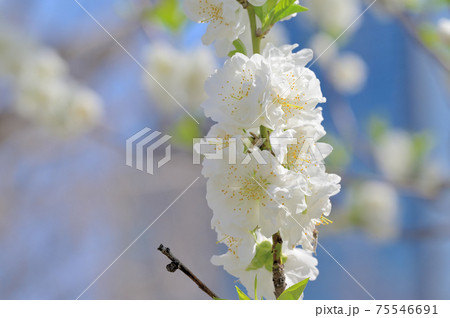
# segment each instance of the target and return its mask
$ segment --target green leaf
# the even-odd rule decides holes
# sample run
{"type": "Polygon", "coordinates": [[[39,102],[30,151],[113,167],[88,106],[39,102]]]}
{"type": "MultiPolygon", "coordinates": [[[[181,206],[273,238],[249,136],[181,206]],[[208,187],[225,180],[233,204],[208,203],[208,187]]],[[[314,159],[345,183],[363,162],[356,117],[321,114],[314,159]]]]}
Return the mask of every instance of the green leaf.
{"type": "MultiPolygon", "coordinates": [[[[272,245],[270,241],[264,241],[258,244],[257,244],[256,248],[255,255],[250,264],[246,269],[248,271],[257,270],[263,267],[270,272],[272,271],[273,264],[272,245]]],[[[287,257],[283,255],[282,254],[281,258],[282,263],[286,263],[287,257]]]]}
{"type": "Polygon", "coordinates": [[[263,6],[263,13],[267,15],[275,8],[278,2],[278,0],[267,0],[265,4],[263,6]]]}
{"type": "Polygon", "coordinates": [[[419,31],[418,29],[419,36],[426,46],[431,47],[435,47],[435,45],[439,43],[440,39],[440,38],[435,26],[428,24],[424,24],[420,26],[419,27],[419,31]]]}
{"type": "Polygon", "coordinates": [[[295,4],[295,0],[280,0],[272,10],[269,14],[269,18],[267,22],[263,24],[263,29],[264,29],[273,25],[277,22],[290,15],[299,12],[307,11],[308,9],[307,8],[297,4],[295,4]]]}
{"type": "Polygon", "coordinates": [[[238,286],[235,286],[236,290],[238,294],[239,300],[251,300],[244,292],[240,290],[238,286]]]}
{"type": "Polygon", "coordinates": [[[178,0],[160,0],[158,3],[146,9],[142,13],[142,18],[150,22],[162,25],[172,31],[177,31],[183,26],[186,21],[186,17],[181,8],[178,0]]]}
{"type": "Polygon", "coordinates": [[[277,300],[298,300],[301,296],[305,289],[309,280],[309,278],[308,278],[304,280],[296,284],[295,284],[287,289],[279,296],[277,300]]]}
{"type": "Polygon", "coordinates": [[[262,25],[264,25],[269,17],[269,15],[275,7],[277,4],[278,0],[267,0],[264,4],[263,6],[258,7],[254,7],[255,13],[258,17],[260,20],[262,25]]]}
{"type": "Polygon", "coordinates": [[[170,130],[170,133],[173,137],[172,141],[175,144],[182,147],[186,147],[188,149],[192,149],[192,144],[193,138],[197,138],[203,135],[199,127],[190,117],[186,116],[175,124],[170,130]]]}
{"type": "Polygon", "coordinates": [[[325,159],[326,166],[330,168],[330,172],[334,172],[337,173],[343,171],[347,165],[351,162],[351,151],[352,151],[350,147],[345,145],[340,139],[336,137],[329,133],[327,136],[320,140],[333,146],[333,150],[331,154],[327,157],[325,159]]]}
{"type": "Polygon", "coordinates": [[[308,10],[307,8],[297,4],[294,4],[289,7],[281,11],[276,15],[275,14],[274,21],[271,23],[273,24],[295,13],[303,12],[308,10]]]}
{"type": "Polygon", "coordinates": [[[241,53],[245,55],[247,55],[247,51],[245,45],[242,41],[241,39],[237,39],[232,42],[235,48],[236,49],[228,53],[228,56],[231,57],[235,54],[237,53],[241,53]]]}
{"type": "Polygon", "coordinates": [[[236,50],[232,50],[234,51],[230,51],[228,54],[228,57],[232,57],[233,56],[237,53],[239,52],[236,50]]]}
{"type": "Polygon", "coordinates": [[[260,20],[262,22],[265,20],[266,16],[263,11],[263,6],[258,6],[260,7],[254,7],[254,10],[256,15],[260,20]]]}
{"type": "Polygon", "coordinates": [[[257,244],[256,248],[255,255],[250,264],[247,268],[247,271],[260,269],[264,266],[267,270],[267,264],[270,263],[270,267],[269,271],[271,271],[272,265],[272,252],[271,254],[272,244],[268,241],[264,241],[258,244],[257,244]]]}
{"type": "Polygon", "coordinates": [[[370,119],[369,126],[370,136],[375,143],[379,142],[381,139],[385,134],[388,128],[388,125],[386,121],[378,117],[373,117],[370,119]]]}
{"type": "Polygon", "coordinates": [[[412,140],[412,144],[413,148],[412,149],[414,158],[417,160],[421,160],[428,153],[432,147],[431,146],[431,140],[430,136],[426,133],[419,133],[414,136],[412,140]]]}

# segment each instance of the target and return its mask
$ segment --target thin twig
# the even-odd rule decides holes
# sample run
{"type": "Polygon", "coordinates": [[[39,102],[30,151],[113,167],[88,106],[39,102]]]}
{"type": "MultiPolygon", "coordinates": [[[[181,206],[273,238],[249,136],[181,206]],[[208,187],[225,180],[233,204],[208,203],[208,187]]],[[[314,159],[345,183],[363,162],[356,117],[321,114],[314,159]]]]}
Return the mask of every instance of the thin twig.
{"type": "Polygon", "coordinates": [[[416,30],[416,28],[412,21],[408,17],[408,16],[402,13],[398,13],[395,15],[399,21],[400,21],[407,33],[424,51],[426,53],[437,63],[447,72],[450,73],[450,65],[436,52],[432,49],[427,46],[422,40],[416,30]]]}
{"type": "Polygon", "coordinates": [[[244,9],[247,9],[248,5],[249,5],[248,0],[238,0],[236,1],[242,5],[244,9]]]}
{"type": "Polygon", "coordinates": [[[219,297],[213,292],[199,279],[180,261],[172,254],[169,248],[165,247],[161,244],[158,248],[159,252],[160,251],[172,261],[165,268],[170,272],[174,272],[178,269],[180,270],[194,282],[204,292],[213,299],[218,299],[219,297]]]}
{"type": "Polygon", "coordinates": [[[284,266],[281,259],[282,244],[283,242],[281,236],[279,232],[278,232],[272,236],[273,244],[272,243],[273,265],[272,269],[273,275],[273,282],[275,290],[274,292],[276,299],[283,293],[286,287],[286,281],[284,273],[284,266]]]}

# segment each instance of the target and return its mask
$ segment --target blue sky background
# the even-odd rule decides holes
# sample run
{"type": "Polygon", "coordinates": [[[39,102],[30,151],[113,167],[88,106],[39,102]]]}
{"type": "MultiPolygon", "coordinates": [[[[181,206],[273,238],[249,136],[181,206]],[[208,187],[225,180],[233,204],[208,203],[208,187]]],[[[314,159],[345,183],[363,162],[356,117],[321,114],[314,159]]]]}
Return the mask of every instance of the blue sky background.
{"type": "MultiPolygon", "coordinates": [[[[183,186],[190,184],[190,179],[150,180],[124,167],[124,139],[146,126],[163,131],[167,128],[161,116],[152,107],[141,84],[142,70],[123,52],[118,49],[110,59],[102,62],[95,73],[86,80],[87,84],[101,94],[106,108],[105,121],[111,132],[107,144],[88,135],[78,140],[51,141],[48,147],[40,147],[47,141],[30,139],[29,157],[18,151],[15,138],[0,145],[0,161],[2,165],[0,184],[5,193],[14,193],[14,205],[5,208],[0,245],[0,299],[72,299],[77,297],[180,192],[163,192],[155,197],[140,195],[126,197],[122,211],[112,199],[118,193],[114,186],[125,175],[150,190],[166,181],[183,186]],[[42,151],[53,153],[50,157],[39,157],[42,151]],[[120,210],[122,214],[110,212],[120,210]]],[[[359,94],[345,99],[350,103],[362,133],[367,132],[368,119],[374,114],[387,119],[394,126],[414,132],[424,130],[432,132],[435,145],[433,153],[449,170],[450,156],[450,107],[448,84],[438,66],[419,50],[395,21],[377,18],[372,9],[363,16],[363,22],[344,50],[358,53],[368,65],[369,75],[366,86],[359,94]]],[[[433,235],[417,238],[404,235],[391,242],[379,244],[356,230],[322,237],[321,244],[377,299],[450,299],[450,235],[433,235]]],[[[189,253],[182,259],[187,263],[195,263],[199,272],[227,298],[234,298],[234,279],[209,263],[210,256],[222,249],[214,244],[214,234],[209,228],[210,211],[205,206],[203,183],[196,194],[173,207],[179,213],[194,201],[201,200],[203,218],[197,218],[190,229],[187,225],[183,230],[171,231],[170,226],[178,222],[174,214],[166,219],[169,230],[149,231],[83,296],[87,299],[182,298],[174,286],[178,281],[163,269],[165,261],[159,253],[152,252],[163,238],[176,244],[194,237],[193,231],[204,231],[207,249],[195,256],[198,260],[189,259],[189,253]]],[[[96,37],[108,37],[72,0],[15,1],[0,1],[1,19],[13,24],[42,42],[55,47],[70,47],[96,37]]],[[[307,287],[306,299],[367,299],[368,295],[320,248],[318,254],[320,276],[307,287]]],[[[450,196],[448,191],[431,202],[401,194],[402,226],[405,230],[450,225],[450,196]]],[[[98,1],[79,1],[109,30],[117,30],[127,23],[123,13],[128,1],[98,1]]],[[[286,23],[292,41],[306,47],[312,30],[308,24],[292,20],[286,23]]],[[[340,98],[325,79],[322,88],[328,101],[324,108],[324,127],[331,133],[335,132],[329,109],[340,98]]],[[[124,44],[137,59],[142,59],[142,48],[149,40],[139,32],[124,44]]],[[[198,43],[203,30],[202,26],[190,25],[180,45],[187,47],[198,43]]],[[[186,298],[204,298],[192,285],[192,292],[181,286],[186,298]]],[[[355,159],[351,168],[358,173],[370,170],[355,159]]],[[[77,66],[84,61],[80,59],[71,64],[73,74],[80,76],[77,66]]],[[[325,78],[318,66],[313,65],[320,79],[325,78]]],[[[174,246],[181,254],[197,241],[185,248],[174,246]]]]}

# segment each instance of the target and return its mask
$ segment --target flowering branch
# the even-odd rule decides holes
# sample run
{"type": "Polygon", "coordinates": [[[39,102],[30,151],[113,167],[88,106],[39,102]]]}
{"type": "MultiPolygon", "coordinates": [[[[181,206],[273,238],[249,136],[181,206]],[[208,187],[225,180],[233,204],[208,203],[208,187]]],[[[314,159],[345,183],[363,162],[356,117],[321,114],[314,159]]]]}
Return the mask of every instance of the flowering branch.
{"type": "Polygon", "coordinates": [[[429,56],[447,72],[450,73],[450,66],[446,60],[439,54],[425,44],[420,37],[413,22],[408,18],[408,16],[402,13],[397,13],[396,16],[403,26],[408,35],[423,49],[425,53],[429,56]]]}
{"type": "Polygon", "coordinates": [[[199,288],[209,296],[214,299],[220,298],[213,292],[199,279],[180,261],[172,254],[169,248],[165,247],[161,244],[158,248],[159,251],[170,259],[172,261],[165,268],[170,272],[174,272],[178,269],[180,270],[187,276],[195,283],[196,283],[199,288]]]}
{"type": "Polygon", "coordinates": [[[205,86],[208,97],[202,104],[205,114],[215,122],[206,137],[225,141],[220,148],[222,154],[221,159],[204,157],[202,173],[208,180],[206,199],[213,212],[212,227],[217,231],[217,241],[228,247],[226,254],[212,256],[211,261],[214,265],[223,266],[227,272],[238,278],[251,298],[280,299],[298,299],[302,291],[295,286],[318,276],[317,261],[312,255],[312,231],[323,214],[328,215],[331,207],[329,197],[339,192],[339,177],[316,167],[313,156],[302,146],[307,138],[317,141],[323,134],[321,108],[315,106],[326,101],[320,89],[320,83],[313,72],[304,67],[313,57],[312,51],[307,49],[291,52],[296,46],[277,47],[268,43],[261,49],[261,41],[266,31],[277,22],[289,19],[307,9],[299,5],[296,0],[239,0],[235,1],[215,0],[185,0],[188,15],[195,21],[208,24],[207,31],[202,38],[204,44],[214,44],[219,56],[230,56],[222,67],[210,76],[205,86]],[[274,144],[278,138],[296,138],[301,141],[294,144],[274,144]],[[287,219],[286,206],[295,207],[295,223],[287,219]],[[246,50],[242,40],[250,34],[252,41],[252,50],[246,50]],[[291,289],[300,291],[295,297],[282,298],[291,289]],[[306,234],[299,230],[299,225],[309,230],[306,234]],[[308,198],[320,204],[311,205],[308,198]]]}
{"type": "Polygon", "coordinates": [[[273,243],[272,244],[273,265],[272,269],[273,275],[273,282],[275,290],[274,293],[277,300],[282,293],[283,293],[286,287],[286,281],[284,273],[284,266],[281,259],[282,244],[283,242],[279,231],[272,236],[273,243]]]}
{"type": "MultiPolygon", "coordinates": [[[[284,266],[281,259],[282,244],[283,242],[279,231],[272,236],[273,243],[272,246],[273,265],[272,270],[273,274],[273,278],[272,278],[275,290],[274,293],[276,299],[282,294],[286,287],[286,279],[284,273],[284,266]]],[[[256,20],[256,16],[254,8],[250,3],[247,7],[251,30],[252,44],[253,50],[253,54],[260,54],[261,31],[257,29],[256,20]]],[[[274,154],[271,146],[269,136],[270,136],[270,132],[265,126],[261,125],[260,128],[260,133],[263,143],[260,148],[263,150],[267,150],[274,154]]]]}

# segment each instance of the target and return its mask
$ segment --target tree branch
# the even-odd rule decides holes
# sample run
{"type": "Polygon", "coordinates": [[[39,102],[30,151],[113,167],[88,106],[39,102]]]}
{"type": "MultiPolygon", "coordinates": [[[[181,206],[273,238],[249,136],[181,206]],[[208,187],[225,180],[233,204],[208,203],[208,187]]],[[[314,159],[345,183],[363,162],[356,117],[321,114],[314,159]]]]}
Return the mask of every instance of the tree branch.
{"type": "Polygon", "coordinates": [[[172,254],[169,248],[165,247],[161,244],[158,248],[159,251],[170,259],[172,261],[166,267],[166,269],[170,272],[174,272],[178,269],[180,270],[187,276],[204,292],[209,296],[214,299],[220,298],[214,293],[199,279],[182,263],[172,254]]]}
{"type": "Polygon", "coordinates": [[[438,64],[447,72],[450,73],[450,66],[446,60],[440,55],[431,48],[428,47],[421,39],[419,35],[416,30],[416,28],[412,21],[408,17],[408,16],[403,13],[398,13],[394,16],[399,20],[409,36],[423,49],[426,54],[430,57],[438,64]]]}
{"type": "Polygon", "coordinates": [[[238,0],[236,1],[242,5],[244,9],[247,9],[248,5],[249,5],[248,0],[238,0]]]}
{"type": "Polygon", "coordinates": [[[286,287],[285,277],[284,272],[284,266],[281,259],[282,244],[283,242],[281,236],[279,232],[278,232],[272,236],[273,244],[272,243],[273,265],[272,269],[273,275],[273,282],[275,290],[274,292],[276,299],[282,294],[286,287]]]}

